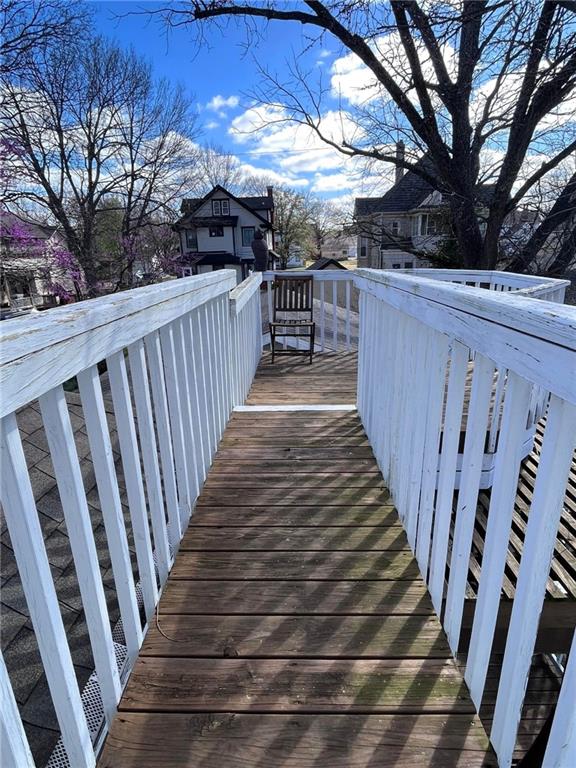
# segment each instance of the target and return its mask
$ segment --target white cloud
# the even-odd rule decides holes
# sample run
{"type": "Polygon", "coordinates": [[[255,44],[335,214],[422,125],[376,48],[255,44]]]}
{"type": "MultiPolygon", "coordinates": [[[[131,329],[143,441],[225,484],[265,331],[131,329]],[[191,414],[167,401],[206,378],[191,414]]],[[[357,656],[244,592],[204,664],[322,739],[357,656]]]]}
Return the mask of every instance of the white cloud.
{"type": "Polygon", "coordinates": [[[215,121],[210,121],[205,124],[205,128],[208,130],[213,130],[219,127],[219,123],[215,121]]]}
{"type": "Polygon", "coordinates": [[[205,105],[205,109],[215,112],[221,118],[226,117],[227,110],[236,108],[239,104],[239,96],[233,95],[227,97],[217,94],[205,105]]]}

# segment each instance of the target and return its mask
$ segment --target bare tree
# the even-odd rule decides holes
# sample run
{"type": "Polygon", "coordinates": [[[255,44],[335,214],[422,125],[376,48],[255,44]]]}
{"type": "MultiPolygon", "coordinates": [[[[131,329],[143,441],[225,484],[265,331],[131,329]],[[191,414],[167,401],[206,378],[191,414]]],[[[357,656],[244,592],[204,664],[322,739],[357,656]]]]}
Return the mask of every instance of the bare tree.
{"type": "Polygon", "coordinates": [[[130,272],[134,251],[131,243],[137,232],[148,220],[173,203],[187,185],[186,173],[189,163],[189,149],[195,122],[188,102],[181,89],[154,82],[147,63],[99,37],[85,45],[71,45],[46,50],[31,63],[25,77],[4,78],[3,133],[10,150],[6,204],[16,209],[27,201],[48,209],[61,226],[69,248],[84,270],[89,293],[96,293],[100,279],[96,241],[96,216],[109,198],[120,201],[123,218],[122,231],[124,260],[119,265],[119,274],[130,272]]]}
{"type": "Polygon", "coordinates": [[[413,171],[445,195],[460,263],[469,267],[493,268],[498,261],[501,230],[507,217],[538,182],[576,150],[572,99],[576,83],[576,29],[574,22],[575,3],[533,0],[462,0],[458,3],[428,3],[406,0],[373,3],[362,0],[322,2],[311,0],[289,7],[279,0],[265,0],[260,4],[233,3],[228,0],[193,1],[186,5],[166,8],[163,12],[168,24],[177,25],[206,22],[222,23],[232,17],[250,19],[250,35],[257,35],[257,22],[297,22],[319,38],[327,34],[362,63],[366,75],[363,96],[347,108],[352,123],[360,128],[352,134],[342,131],[340,137],[326,130],[322,117],[322,84],[292,65],[292,81],[285,83],[270,75],[260,98],[278,108],[277,113],[307,126],[348,157],[360,156],[413,171]],[[479,185],[490,183],[492,192],[485,217],[479,217],[479,185]],[[407,153],[402,160],[395,156],[392,143],[401,136],[407,143],[407,153]],[[415,162],[425,153],[427,164],[415,162]]]}
{"type": "Polygon", "coordinates": [[[0,74],[4,75],[24,72],[39,51],[44,51],[50,47],[77,44],[78,39],[85,36],[89,15],[89,7],[85,4],[60,0],[0,0],[0,74]]]}

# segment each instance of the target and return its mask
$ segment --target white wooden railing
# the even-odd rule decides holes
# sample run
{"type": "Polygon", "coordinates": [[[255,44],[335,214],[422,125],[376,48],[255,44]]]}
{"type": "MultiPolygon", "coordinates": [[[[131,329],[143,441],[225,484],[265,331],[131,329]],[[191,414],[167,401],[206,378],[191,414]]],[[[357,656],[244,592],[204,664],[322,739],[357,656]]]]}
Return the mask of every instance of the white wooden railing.
{"type": "MultiPolygon", "coordinates": [[[[353,281],[354,272],[349,270],[289,270],[263,273],[263,278],[267,291],[266,301],[267,313],[266,322],[273,316],[273,282],[276,275],[288,275],[292,277],[304,276],[313,277],[314,283],[314,319],[316,323],[316,352],[350,351],[358,347],[358,296],[353,281]]],[[[264,328],[265,343],[269,343],[269,337],[264,328]]],[[[298,339],[291,341],[297,346],[298,339]]]]}
{"type": "MultiPolygon", "coordinates": [[[[569,473],[576,442],[576,309],[529,297],[545,293],[560,300],[567,283],[547,280],[539,285],[524,276],[475,275],[474,281],[486,288],[452,284],[417,274],[358,269],[355,280],[361,292],[358,391],[358,409],[385,480],[389,488],[454,653],[459,645],[483,454],[488,431],[495,369],[502,371],[503,414],[498,429],[493,485],[471,638],[464,676],[477,709],[482,702],[496,624],[524,437],[535,393],[545,393],[546,425],[514,599],[490,737],[501,766],[510,766],[569,473]],[[455,478],[465,396],[469,400],[459,490],[455,496],[455,478]],[[466,379],[473,364],[471,391],[466,395],[466,379]],[[500,284],[511,287],[504,297],[499,289],[485,289],[500,284]],[[450,555],[449,546],[454,504],[455,514],[450,555]],[[445,589],[446,566],[450,576],[445,589]]],[[[576,714],[573,682],[576,674],[576,655],[570,656],[545,758],[547,768],[576,766],[576,714]]]]}
{"type": "MultiPolygon", "coordinates": [[[[96,748],[84,711],[41,530],[18,425],[18,409],[38,398],[67,528],[91,644],[103,714],[108,725],[114,716],[127,674],[138,653],[183,534],[233,406],[245,397],[261,353],[259,277],[251,278],[236,289],[236,272],[226,270],[113,295],[2,323],[0,342],[0,444],[2,465],[0,491],[5,518],[69,764],[75,768],[94,766],[96,748]],[[124,635],[126,665],[119,665],[104,593],[87,500],[63,383],[72,377],[77,379],[104,522],[124,635]],[[124,518],[99,372],[96,364],[106,360],[131,522],[124,518]],[[128,545],[130,535],[134,540],[138,576],[134,577],[128,545]],[[137,586],[142,595],[142,607],[137,600],[137,586]]],[[[34,765],[5,665],[0,655],[0,736],[2,740],[2,766],[21,768],[34,765]]]]}

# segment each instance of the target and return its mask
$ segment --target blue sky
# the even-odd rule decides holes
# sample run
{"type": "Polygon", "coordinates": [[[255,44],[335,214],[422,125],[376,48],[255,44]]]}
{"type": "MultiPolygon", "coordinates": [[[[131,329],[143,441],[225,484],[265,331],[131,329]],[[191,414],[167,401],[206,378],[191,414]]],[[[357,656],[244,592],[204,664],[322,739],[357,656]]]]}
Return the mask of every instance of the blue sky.
{"type": "Polygon", "coordinates": [[[156,75],[182,82],[197,103],[203,141],[221,146],[236,155],[248,172],[265,172],[275,180],[335,201],[349,202],[355,193],[370,193],[375,183],[374,176],[359,180],[357,168],[334,150],[328,148],[307,130],[285,125],[273,125],[253,133],[254,127],[270,116],[251,96],[261,81],[255,58],[283,78],[286,74],[286,62],[292,60],[304,48],[310,48],[298,62],[312,73],[321,75],[328,86],[339,68],[344,72],[338,84],[339,94],[328,93],[324,106],[327,125],[339,130],[338,95],[342,95],[342,83],[347,96],[354,102],[350,89],[356,86],[357,66],[340,52],[328,37],[310,47],[310,41],[300,24],[272,23],[254,51],[247,54],[244,45],[246,37],[242,24],[230,24],[223,33],[215,29],[206,30],[207,44],[198,49],[192,29],[182,28],[172,30],[167,38],[165,28],[145,14],[134,15],[160,6],[154,2],[127,2],[123,0],[92,0],[96,29],[151,60],[156,75]]]}

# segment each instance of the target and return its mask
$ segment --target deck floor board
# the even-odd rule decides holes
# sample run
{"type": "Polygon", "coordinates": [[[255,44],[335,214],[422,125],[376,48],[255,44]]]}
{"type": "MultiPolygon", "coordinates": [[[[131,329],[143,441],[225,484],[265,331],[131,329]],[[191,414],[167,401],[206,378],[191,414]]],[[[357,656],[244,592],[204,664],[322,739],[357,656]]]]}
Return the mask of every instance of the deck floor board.
{"type": "MultiPolygon", "coordinates": [[[[100,768],[408,768],[419,765],[441,768],[496,766],[496,761],[441,628],[356,413],[340,411],[320,412],[234,412],[162,595],[156,621],[152,621],[99,761],[100,768]]],[[[326,382],[337,383],[344,401],[355,402],[355,354],[349,354],[336,367],[336,355],[318,356],[311,367],[302,359],[262,364],[247,403],[335,403],[326,382]]]]}

